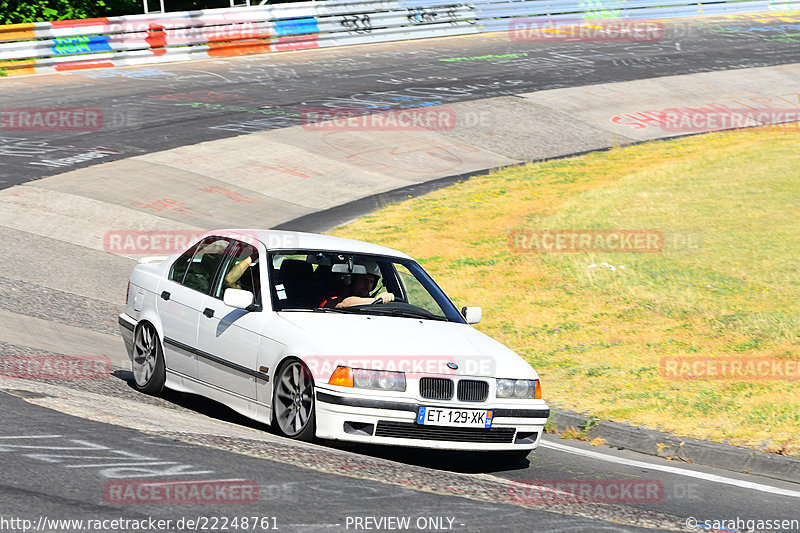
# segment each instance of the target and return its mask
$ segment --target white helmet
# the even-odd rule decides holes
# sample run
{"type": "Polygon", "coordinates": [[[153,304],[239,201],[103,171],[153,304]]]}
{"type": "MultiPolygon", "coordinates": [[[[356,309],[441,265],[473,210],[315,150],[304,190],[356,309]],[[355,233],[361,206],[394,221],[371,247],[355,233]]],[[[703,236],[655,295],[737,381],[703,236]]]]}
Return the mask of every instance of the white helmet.
{"type": "Polygon", "coordinates": [[[366,268],[366,272],[360,275],[369,275],[374,276],[369,290],[371,292],[376,288],[378,281],[381,277],[381,273],[380,268],[377,262],[368,260],[365,260],[358,263],[356,263],[366,268]]]}
{"type": "Polygon", "coordinates": [[[381,277],[381,272],[378,263],[374,261],[364,261],[359,263],[359,264],[363,265],[366,269],[366,274],[375,276],[379,278],[381,277]]]}

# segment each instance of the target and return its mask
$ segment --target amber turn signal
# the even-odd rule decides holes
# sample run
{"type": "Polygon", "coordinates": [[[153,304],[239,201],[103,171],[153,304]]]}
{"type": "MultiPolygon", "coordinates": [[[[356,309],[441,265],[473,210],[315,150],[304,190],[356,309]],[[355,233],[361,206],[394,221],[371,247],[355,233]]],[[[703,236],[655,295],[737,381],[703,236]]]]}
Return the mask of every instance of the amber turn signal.
{"type": "Polygon", "coordinates": [[[353,379],[351,369],[347,367],[342,366],[338,366],[334,371],[330,379],[329,380],[328,384],[333,385],[348,387],[353,387],[353,379]]]}

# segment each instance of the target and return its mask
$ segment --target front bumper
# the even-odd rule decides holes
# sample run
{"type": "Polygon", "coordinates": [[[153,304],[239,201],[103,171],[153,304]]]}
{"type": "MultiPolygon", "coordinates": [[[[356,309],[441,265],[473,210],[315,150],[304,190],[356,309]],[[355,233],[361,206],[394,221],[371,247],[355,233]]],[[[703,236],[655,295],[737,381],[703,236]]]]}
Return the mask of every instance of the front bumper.
{"type": "Polygon", "coordinates": [[[508,402],[496,401],[470,405],[459,402],[446,402],[427,400],[377,398],[358,395],[345,395],[338,391],[316,388],[316,408],[317,438],[374,444],[454,450],[494,451],[532,450],[537,447],[551,410],[543,401],[527,402],[514,401],[508,402]],[[494,414],[491,428],[475,428],[420,425],[416,423],[419,406],[437,407],[476,410],[492,410],[494,414]]]}
{"type": "Polygon", "coordinates": [[[137,324],[136,320],[125,313],[123,313],[118,316],[118,322],[121,335],[124,341],[129,358],[132,358],[133,351],[134,333],[137,324]]]}

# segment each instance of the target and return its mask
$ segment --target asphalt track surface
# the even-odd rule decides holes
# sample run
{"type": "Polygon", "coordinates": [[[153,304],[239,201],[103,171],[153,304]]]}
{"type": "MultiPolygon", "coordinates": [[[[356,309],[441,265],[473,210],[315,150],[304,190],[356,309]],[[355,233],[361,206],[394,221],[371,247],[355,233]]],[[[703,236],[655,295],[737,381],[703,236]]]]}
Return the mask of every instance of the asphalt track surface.
{"type": "MultiPolygon", "coordinates": [[[[347,517],[412,517],[410,530],[507,531],[611,531],[684,530],[685,519],[799,519],[797,485],[689,465],[676,466],[727,480],[682,475],[660,469],[666,462],[623,451],[552,439],[520,464],[503,468],[477,463],[471,454],[446,454],[317,444],[306,452],[323,464],[336,454],[355,452],[356,467],[344,473],[286,458],[301,451],[286,441],[286,453],[272,454],[244,441],[215,447],[212,437],[183,440],[165,430],[161,436],[67,415],[26,402],[19,391],[17,396],[0,392],[0,456],[4,460],[0,480],[0,526],[3,518],[166,518],[226,516],[272,517],[281,531],[329,531],[358,530],[347,517]],[[139,464],[144,479],[161,481],[237,479],[252,480],[260,486],[259,502],[247,505],[120,505],[104,500],[103,486],[117,474],[110,465],[137,461],[119,452],[148,457],[142,461],[184,467],[185,476],[139,464]],[[621,480],[655,481],[663,488],[657,498],[610,504],[604,502],[516,501],[508,498],[509,481],[567,480],[599,484],[621,480]],[[599,450],[611,458],[649,463],[653,466],[600,460],[579,453],[599,450]],[[402,476],[427,480],[428,488],[407,488],[402,476]],[[417,523],[418,518],[444,518],[444,522],[417,523]],[[761,484],[761,488],[735,486],[746,482],[761,484]]],[[[513,42],[501,34],[197,62],[0,80],[2,108],[98,107],[103,113],[102,129],[83,132],[0,132],[0,186],[5,187],[88,165],[199,142],[300,124],[302,110],[323,108],[380,109],[439,104],[550,89],[681,74],[795,63],[800,59],[800,45],[782,30],[752,22],[709,21],[669,22],[664,40],[648,43],[565,43],[513,42]],[[34,164],[96,147],[107,148],[109,155],[65,168],[34,164]]],[[[252,427],[251,423],[210,401],[174,394],[152,399],[131,390],[124,372],[115,377],[68,386],[202,418],[206,416],[252,427]]],[[[0,343],[5,354],[25,349],[0,343]]]]}
{"type": "MultiPolygon", "coordinates": [[[[265,448],[259,440],[214,438],[214,433],[185,438],[166,427],[161,436],[71,416],[25,402],[41,394],[12,389],[0,394],[0,456],[4,465],[0,489],[1,514],[37,522],[41,516],[51,519],[167,519],[248,516],[271,517],[282,531],[354,531],[356,517],[409,517],[412,525],[404,530],[595,532],[686,531],[686,519],[711,520],[797,520],[797,485],[709,468],[680,465],[680,470],[725,478],[727,483],[659,471],[667,462],[633,453],[551,438],[526,460],[512,466],[486,465],[468,453],[399,450],[322,442],[303,450],[291,442],[268,435],[278,446],[265,448]],[[136,481],[179,482],[241,479],[259,485],[258,501],[242,504],[214,501],[202,504],[117,503],[103,490],[108,483],[136,481]],[[597,500],[576,502],[564,495],[556,497],[526,490],[527,484],[552,484],[558,481],[593,487],[619,483],[638,483],[658,486],[652,497],[627,497],[622,502],[597,500]],[[600,450],[612,461],[598,461],[575,454],[600,450]],[[749,482],[769,488],[760,491],[734,485],[749,482]],[[635,466],[611,462],[618,460],[638,461],[635,466]],[[771,493],[770,489],[790,491],[789,495],[771,493]],[[432,527],[431,517],[440,519],[441,526],[432,527]]],[[[176,420],[182,416],[223,420],[262,430],[260,426],[215,403],[190,395],[169,392],[158,398],[144,396],[132,389],[130,372],[119,371],[100,384],[71,382],[68,386],[146,404],[151,409],[169,409],[176,420]]],[[[63,526],[52,530],[65,532],[71,528],[63,526]]],[[[376,530],[399,530],[379,526],[376,530]]]]}
{"type": "Polygon", "coordinates": [[[544,90],[675,75],[786,64],[800,61],[800,40],[792,33],[791,26],[770,20],[729,20],[718,18],[666,21],[662,38],[643,42],[568,42],[512,41],[508,33],[284,53],[214,60],[0,79],[0,108],[85,108],[101,110],[102,118],[93,131],[16,131],[7,127],[0,132],[0,188],[93,164],[237,135],[299,125],[306,110],[331,109],[381,110],[435,105],[544,90]],[[99,158],[57,167],[41,161],[64,158],[98,147],[106,149],[99,158]]]}

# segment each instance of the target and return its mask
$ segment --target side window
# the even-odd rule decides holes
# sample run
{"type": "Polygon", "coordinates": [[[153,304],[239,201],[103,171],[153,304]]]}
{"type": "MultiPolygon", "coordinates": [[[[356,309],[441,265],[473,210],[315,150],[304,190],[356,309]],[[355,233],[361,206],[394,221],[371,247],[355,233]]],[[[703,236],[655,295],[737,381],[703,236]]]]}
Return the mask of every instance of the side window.
{"type": "Polygon", "coordinates": [[[197,249],[192,258],[185,276],[183,285],[203,293],[208,292],[217,270],[224,257],[224,253],[230,242],[228,239],[217,237],[209,237],[202,242],[197,249]]]}
{"type": "Polygon", "coordinates": [[[225,289],[230,288],[245,290],[254,293],[257,302],[260,286],[258,252],[252,245],[236,242],[233,252],[228,255],[220,278],[217,283],[213,296],[220,299],[223,297],[225,289]]]}
{"type": "Polygon", "coordinates": [[[173,264],[170,270],[168,279],[177,283],[182,284],[186,271],[194,253],[200,243],[197,243],[179,257],[173,264]]]}

